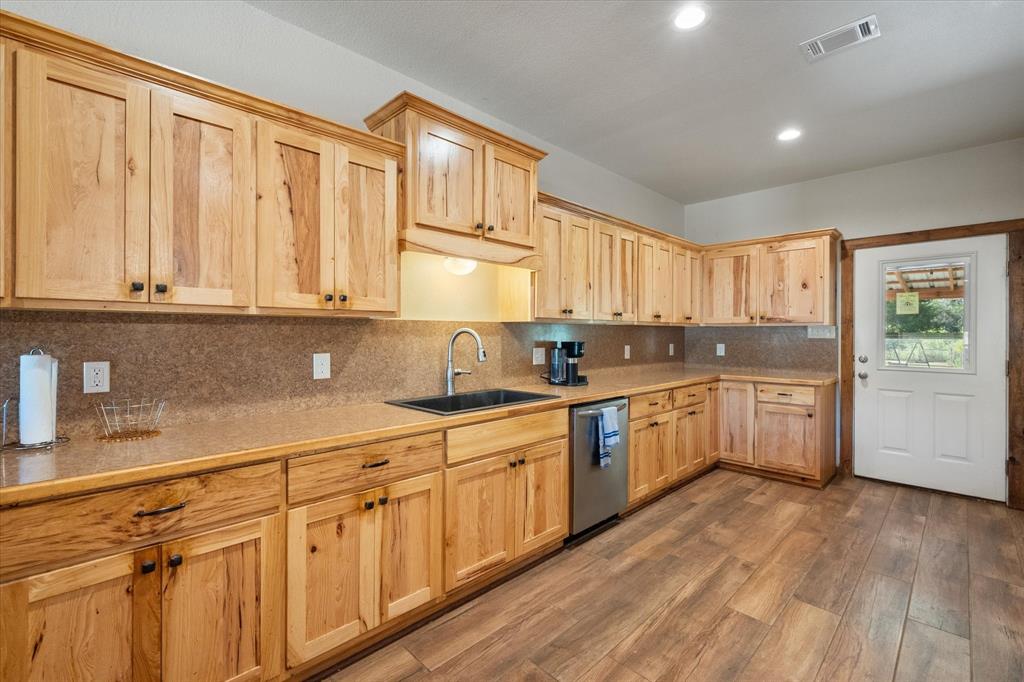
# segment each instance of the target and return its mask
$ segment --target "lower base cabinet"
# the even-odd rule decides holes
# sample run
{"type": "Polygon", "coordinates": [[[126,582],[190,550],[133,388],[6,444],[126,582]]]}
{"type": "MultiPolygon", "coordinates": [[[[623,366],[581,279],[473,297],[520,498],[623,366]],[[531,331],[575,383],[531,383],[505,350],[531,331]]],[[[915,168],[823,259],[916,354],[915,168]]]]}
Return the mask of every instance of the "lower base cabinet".
{"type": "Polygon", "coordinates": [[[680,409],[673,413],[675,421],[675,441],[673,454],[675,466],[674,477],[678,479],[704,468],[708,465],[708,432],[706,403],[680,409]]]}
{"type": "Polygon", "coordinates": [[[379,625],[442,596],[442,474],[433,473],[290,510],[288,514],[287,636],[289,665],[299,664],[333,649],[379,625]]]}
{"type": "Polygon", "coordinates": [[[448,469],[445,474],[446,521],[445,542],[445,587],[449,590],[465,585],[513,559],[526,555],[566,536],[568,532],[568,457],[567,440],[561,439],[532,447],[514,451],[448,469]]]}
{"type": "Polygon", "coordinates": [[[755,454],[755,462],[758,467],[807,476],[815,476],[817,467],[817,454],[816,421],[813,407],[759,403],[757,409],[756,419],[755,454]]]}
{"type": "Polygon", "coordinates": [[[722,461],[733,462],[748,465],[754,465],[754,439],[755,395],[753,383],[724,381],[720,383],[719,398],[720,449],[719,456],[722,461]]]}
{"type": "Polygon", "coordinates": [[[674,420],[671,412],[631,421],[629,427],[629,437],[628,502],[632,503],[640,500],[667,485],[674,479],[673,440],[674,420]]]}

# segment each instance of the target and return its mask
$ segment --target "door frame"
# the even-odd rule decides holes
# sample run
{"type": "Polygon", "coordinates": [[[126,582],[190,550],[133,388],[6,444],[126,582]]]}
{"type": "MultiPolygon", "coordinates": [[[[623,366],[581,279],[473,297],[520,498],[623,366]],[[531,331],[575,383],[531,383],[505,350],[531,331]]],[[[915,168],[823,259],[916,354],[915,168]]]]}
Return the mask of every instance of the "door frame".
{"type": "MultiPolygon", "coordinates": [[[[854,353],[853,327],[854,283],[853,255],[859,249],[999,234],[1008,234],[1008,348],[1024,347],[1024,218],[906,232],[841,241],[840,247],[841,307],[840,326],[840,467],[848,476],[853,473],[854,353]]],[[[1010,352],[1007,371],[1009,392],[1008,399],[1008,424],[1009,434],[1007,468],[1008,487],[1007,506],[1024,510],[1024,358],[1010,352]]]]}

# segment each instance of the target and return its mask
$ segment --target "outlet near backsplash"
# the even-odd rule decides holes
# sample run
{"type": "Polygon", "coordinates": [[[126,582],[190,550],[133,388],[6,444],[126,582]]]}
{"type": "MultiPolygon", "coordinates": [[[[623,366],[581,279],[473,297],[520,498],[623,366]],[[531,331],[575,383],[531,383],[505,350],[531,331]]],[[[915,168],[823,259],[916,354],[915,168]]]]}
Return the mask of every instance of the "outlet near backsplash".
{"type": "Polygon", "coordinates": [[[94,404],[98,398],[167,398],[168,406],[162,424],[171,425],[265,412],[280,412],[442,393],[448,337],[459,326],[470,326],[482,335],[489,361],[477,363],[473,344],[463,338],[456,342],[456,365],[474,373],[457,378],[457,391],[533,383],[547,367],[532,365],[533,349],[547,341],[581,340],[587,343],[583,371],[681,361],[686,351],[682,328],[604,325],[380,320],[168,314],[43,312],[0,310],[0,397],[18,395],[18,356],[39,345],[60,361],[58,411],[59,431],[74,436],[97,434],[94,404]],[[99,396],[82,394],[82,363],[100,358],[111,361],[111,392],[99,396]],[[331,353],[331,378],[313,381],[310,360],[313,353],[331,353]],[[622,359],[623,345],[631,345],[631,360],[622,359]],[[669,343],[675,344],[675,357],[666,354],[669,343]]]}

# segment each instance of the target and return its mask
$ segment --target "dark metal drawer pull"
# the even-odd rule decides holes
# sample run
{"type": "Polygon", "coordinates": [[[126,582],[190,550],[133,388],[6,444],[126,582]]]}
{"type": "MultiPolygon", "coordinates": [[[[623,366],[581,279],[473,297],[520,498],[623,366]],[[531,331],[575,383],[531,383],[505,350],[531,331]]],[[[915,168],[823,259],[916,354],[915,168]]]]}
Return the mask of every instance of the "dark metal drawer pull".
{"type": "Polygon", "coordinates": [[[361,467],[364,469],[378,468],[379,467],[384,466],[390,463],[390,459],[385,459],[375,462],[362,464],[361,467]]]}
{"type": "Polygon", "coordinates": [[[154,572],[156,569],[156,562],[152,560],[146,560],[141,563],[140,569],[142,574],[146,574],[154,572]]]}
{"type": "Polygon", "coordinates": [[[778,396],[787,397],[791,397],[794,395],[791,393],[776,392],[778,396]]]}
{"type": "Polygon", "coordinates": [[[653,402],[649,402],[649,406],[658,406],[660,403],[660,401],[651,401],[653,402]]]}
{"type": "Polygon", "coordinates": [[[389,502],[389,497],[387,496],[382,496],[378,498],[378,503],[381,505],[385,505],[389,502]]]}
{"type": "Polygon", "coordinates": [[[149,511],[143,510],[136,511],[134,515],[136,517],[144,517],[160,515],[183,509],[186,507],[187,501],[181,501],[183,502],[149,511]]]}

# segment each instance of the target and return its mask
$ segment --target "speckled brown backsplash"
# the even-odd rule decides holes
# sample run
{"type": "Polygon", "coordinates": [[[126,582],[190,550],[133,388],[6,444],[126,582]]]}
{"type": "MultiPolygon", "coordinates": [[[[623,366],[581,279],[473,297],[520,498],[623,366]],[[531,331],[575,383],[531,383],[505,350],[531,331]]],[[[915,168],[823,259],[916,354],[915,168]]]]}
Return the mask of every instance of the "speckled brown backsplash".
{"type": "MultiPolygon", "coordinates": [[[[448,337],[463,323],[389,320],[353,320],[195,315],[0,311],[0,397],[18,395],[18,356],[39,345],[59,360],[58,430],[69,435],[97,434],[98,426],[93,406],[96,401],[125,396],[166,398],[169,405],[163,421],[166,425],[215,420],[219,418],[442,393],[448,337]],[[82,362],[105,360],[111,362],[111,393],[82,394],[82,362]],[[330,380],[311,380],[313,352],[331,352],[332,376],[330,380]]],[[[577,338],[587,343],[583,370],[669,362],[668,343],[675,343],[675,359],[683,359],[684,332],[679,328],[508,323],[467,323],[483,337],[489,361],[478,364],[472,339],[458,339],[455,364],[474,373],[457,379],[458,391],[527,382],[546,368],[530,364],[535,341],[577,338]],[[631,361],[623,360],[623,344],[631,344],[631,361]]]]}
{"type": "Polygon", "coordinates": [[[808,339],[806,327],[702,327],[686,329],[686,340],[684,360],[687,365],[752,367],[768,369],[794,369],[827,372],[836,372],[838,364],[838,343],[836,339],[808,339]],[[716,343],[725,343],[726,353],[724,357],[715,356],[716,343]]]}

